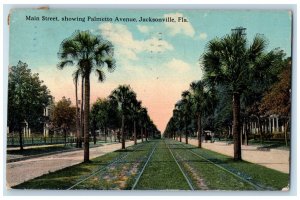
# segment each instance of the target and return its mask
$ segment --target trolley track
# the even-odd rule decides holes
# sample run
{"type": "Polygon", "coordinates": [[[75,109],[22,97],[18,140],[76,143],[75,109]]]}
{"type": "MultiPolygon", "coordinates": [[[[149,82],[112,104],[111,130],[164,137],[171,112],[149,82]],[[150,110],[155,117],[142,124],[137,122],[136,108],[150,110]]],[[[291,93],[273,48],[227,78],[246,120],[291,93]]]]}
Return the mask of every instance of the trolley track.
{"type": "MultiPolygon", "coordinates": [[[[112,152],[103,157],[100,157],[90,163],[80,165],[63,170],[53,174],[45,175],[22,185],[20,188],[43,188],[39,185],[50,185],[49,188],[67,188],[68,190],[81,189],[108,190],[209,190],[247,190],[270,191],[275,190],[272,184],[276,180],[281,178],[280,173],[277,179],[273,177],[261,178],[256,171],[256,166],[246,162],[235,162],[229,157],[182,143],[166,139],[161,140],[154,140],[129,147],[124,150],[112,152]]],[[[273,174],[266,170],[266,173],[273,174]]]]}
{"type": "Polygon", "coordinates": [[[164,139],[164,141],[168,149],[177,165],[185,179],[188,184],[190,189],[193,190],[194,190],[193,184],[192,183],[188,176],[184,171],[177,160],[169,146],[166,142],[164,139]]]}
{"type": "MultiPolygon", "coordinates": [[[[222,170],[230,174],[235,177],[241,181],[246,183],[250,185],[256,190],[260,191],[265,190],[275,190],[272,188],[263,186],[260,184],[256,183],[253,181],[250,180],[252,179],[248,177],[246,178],[240,174],[244,174],[235,170],[227,166],[225,165],[227,164],[220,164],[216,163],[219,162],[218,159],[211,158],[207,156],[201,155],[200,154],[195,152],[192,150],[187,148],[185,144],[179,143],[175,143],[180,145],[185,148],[186,148],[186,150],[201,160],[202,160],[209,163],[222,170]]],[[[189,161],[185,161],[183,162],[187,162],[189,161]]],[[[222,163],[221,161],[220,163],[222,163]]]]}
{"type": "Polygon", "coordinates": [[[83,179],[80,180],[70,187],[66,189],[69,190],[74,189],[75,187],[88,180],[92,177],[104,171],[110,167],[117,163],[121,163],[119,162],[129,156],[129,154],[136,151],[145,145],[141,144],[139,145],[134,148],[133,148],[132,152],[126,152],[125,155],[120,156],[112,161],[113,162],[108,163],[107,165],[96,170],[91,173],[83,178],[83,179]]]}
{"type": "Polygon", "coordinates": [[[145,169],[148,164],[148,163],[151,158],[153,154],[156,149],[157,145],[157,142],[154,147],[151,152],[151,153],[148,157],[148,158],[139,174],[138,175],[131,189],[132,190],[134,190],[136,187],[145,169]]]}

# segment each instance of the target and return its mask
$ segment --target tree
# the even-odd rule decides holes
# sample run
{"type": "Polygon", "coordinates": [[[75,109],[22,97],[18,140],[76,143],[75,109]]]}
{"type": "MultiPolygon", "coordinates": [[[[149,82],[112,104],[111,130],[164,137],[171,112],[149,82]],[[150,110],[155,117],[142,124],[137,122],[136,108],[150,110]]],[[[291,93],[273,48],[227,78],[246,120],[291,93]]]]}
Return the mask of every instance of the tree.
{"type": "Polygon", "coordinates": [[[134,126],[134,143],[136,146],[137,142],[137,122],[139,117],[139,113],[141,110],[141,106],[142,102],[135,99],[132,99],[131,104],[131,111],[132,111],[131,115],[133,120],[134,126]]]}
{"type": "Polygon", "coordinates": [[[148,112],[147,108],[143,107],[142,107],[139,113],[139,122],[141,129],[141,134],[140,132],[142,141],[142,143],[144,139],[144,135],[146,134],[146,128],[147,118],[148,112]]]}
{"type": "Polygon", "coordinates": [[[120,114],[115,103],[111,101],[107,98],[98,98],[95,103],[93,103],[91,110],[90,120],[91,128],[92,135],[94,136],[94,144],[96,141],[96,135],[95,133],[96,129],[103,130],[105,137],[105,142],[107,141],[108,131],[108,129],[113,129],[113,130],[119,127],[121,119],[120,114]]]}
{"type": "Polygon", "coordinates": [[[243,29],[238,28],[232,31],[232,33],[227,35],[221,39],[217,38],[210,41],[207,45],[206,50],[202,57],[203,68],[206,78],[211,79],[216,83],[225,85],[232,94],[233,123],[234,154],[234,160],[242,160],[241,153],[240,130],[240,96],[246,88],[247,84],[246,78],[249,73],[251,67],[260,57],[264,53],[266,46],[266,40],[260,35],[255,36],[252,43],[248,46],[248,42],[243,29]]]}
{"type": "Polygon", "coordinates": [[[188,132],[187,128],[189,123],[191,119],[191,117],[190,115],[192,111],[191,109],[192,107],[192,102],[191,93],[188,91],[183,91],[181,95],[182,98],[181,99],[176,105],[181,112],[182,112],[183,116],[184,129],[186,141],[186,144],[188,144],[188,132]]]}
{"type": "Polygon", "coordinates": [[[206,105],[205,102],[206,98],[206,94],[204,89],[204,85],[203,81],[199,81],[195,82],[192,82],[190,85],[191,95],[192,93],[193,109],[195,114],[197,118],[197,124],[198,142],[198,147],[201,148],[202,146],[201,135],[202,137],[202,125],[201,125],[203,110],[204,110],[206,105]]]}
{"type": "Polygon", "coordinates": [[[63,98],[55,104],[57,105],[54,106],[50,116],[50,121],[55,130],[59,130],[63,132],[65,142],[65,146],[66,144],[67,132],[71,130],[71,129],[76,123],[76,107],[72,106],[72,103],[70,99],[66,99],[65,97],[61,97],[63,98]]]}
{"type": "MultiPolygon", "coordinates": [[[[243,122],[244,127],[247,121],[254,120],[258,126],[258,131],[262,143],[263,135],[265,131],[262,127],[264,123],[267,125],[265,116],[260,113],[259,109],[259,105],[262,99],[264,94],[271,86],[273,84],[278,80],[278,75],[282,70],[284,66],[283,58],[286,54],[278,48],[277,48],[267,53],[262,54],[251,67],[246,81],[249,83],[241,96],[241,107],[243,122]]],[[[247,132],[243,134],[248,138],[247,135],[249,131],[245,131],[247,132]]],[[[243,136],[243,144],[245,138],[243,136]]]]}
{"type": "Polygon", "coordinates": [[[75,97],[76,113],[76,148],[81,147],[81,139],[80,122],[79,114],[78,99],[78,81],[80,73],[80,71],[78,70],[73,73],[73,79],[75,87],[75,97]]]}
{"type": "Polygon", "coordinates": [[[182,142],[182,130],[184,126],[184,122],[183,118],[184,120],[182,109],[181,109],[177,106],[180,105],[180,101],[179,101],[175,104],[175,108],[173,110],[173,115],[175,123],[176,129],[179,134],[179,141],[182,142]]]}
{"type": "Polygon", "coordinates": [[[93,70],[96,72],[99,81],[102,82],[105,80],[105,74],[103,70],[104,67],[107,67],[108,71],[111,72],[115,69],[115,60],[113,59],[113,55],[114,49],[112,44],[98,35],[94,35],[87,31],[75,31],[72,36],[62,41],[58,55],[61,62],[58,63],[58,68],[61,69],[69,65],[76,65],[78,70],[82,73],[82,77],[84,81],[84,99],[81,100],[84,101],[84,124],[83,122],[84,130],[84,162],[89,162],[89,125],[90,103],[90,75],[93,70]]]}
{"type": "Polygon", "coordinates": [[[50,104],[51,98],[50,92],[48,89],[39,78],[39,75],[36,73],[33,74],[26,63],[19,61],[17,65],[11,67],[9,71],[8,84],[8,125],[12,131],[17,131],[19,134],[20,150],[23,150],[23,145],[22,130],[26,122],[32,127],[40,127],[43,123],[43,115],[45,107],[50,104]]]}
{"type": "Polygon", "coordinates": [[[260,112],[263,113],[270,115],[272,114],[276,114],[282,116],[283,116],[288,120],[285,120],[285,131],[284,129],[285,137],[285,141],[287,146],[287,129],[289,122],[290,118],[291,106],[291,62],[290,58],[285,61],[286,65],[286,66],[278,76],[279,77],[279,81],[273,84],[269,90],[265,93],[261,103],[259,106],[260,112]]]}
{"type": "Polygon", "coordinates": [[[108,118],[109,106],[109,101],[105,99],[102,99],[98,98],[95,103],[93,103],[90,114],[90,118],[91,132],[93,136],[94,144],[96,144],[96,129],[101,129],[104,131],[105,137],[105,141],[106,143],[107,135],[108,118]]]}
{"type": "Polygon", "coordinates": [[[112,91],[111,95],[108,97],[112,100],[110,101],[114,101],[118,103],[120,111],[121,111],[122,119],[121,131],[122,143],[122,149],[125,149],[125,136],[124,132],[125,124],[125,118],[129,119],[128,118],[131,112],[130,110],[131,106],[133,100],[136,99],[136,93],[131,89],[129,85],[120,85],[119,87],[112,91]]]}

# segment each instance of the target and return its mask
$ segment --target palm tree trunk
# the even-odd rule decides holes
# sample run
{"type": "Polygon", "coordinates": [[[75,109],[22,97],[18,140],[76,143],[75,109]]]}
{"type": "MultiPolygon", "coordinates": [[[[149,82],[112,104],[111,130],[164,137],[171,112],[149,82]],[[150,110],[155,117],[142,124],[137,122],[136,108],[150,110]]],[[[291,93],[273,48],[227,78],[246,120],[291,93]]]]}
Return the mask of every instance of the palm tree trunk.
{"type": "Polygon", "coordinates": [[[124,123],[125,117],[123,113],[122,116],[122,125],[121,130],[122,144],[122,149],[125,149],[125,144],[124,129],[124,123]]]}
{"type": "Polygon", "coordinates": [[[245,124],[245,120],[244,118],[242,123],[241,130],[241,138],[242,142],[241,140],[242,145],[245,145],[245,131],[246,133],[245,129],[246,123],[245,124]]]}
{"type": "Polygon", "coordinates": [[[68,145],[67,144],[67,132],[64,128],[63,130],[64,136],[64,146],[68,145]]]}
{"type": "Polygon", "coordinates": [[[95,145],[97,141],[96,140],[96,128],[94,127],[97,127],[93,124],[91,128],[92,132],[94,145],[95,145]]]}
{"type": "Polygon", "coordinates": [[[240,95],[238,92],[234,92],[233,95],[233,132],[234,150],[234,160],[242,160],[241,153],[241,149],[240,132],[240,95]]]}
{"type": "Polygon", "coordinates": [[[136,145],[137,144],[137,140],[136,129],[136,121],[134,121],[134,144],[136,145]]]}
{"type": "Polygon", "coordinates": [[[186,144],[188,144],[188,134],[187,127],[187,123],[185,121],[185,134],[186,144]]]}
{"type": "Polygon", "coordinates": [[[19,141],[20,151],[23,151],[23,142],[22,129],[20,128],[18,132],[19,132],[19,141]]]}
{"type": "Polygon", "coordinates": [[[199,113],[197,117],[197,127],[198,131],[197,129],[198,135],[198,147],[201,148],[202,148],[202,140],[201,142],[202,138],[202,134],[201,121],[201,113],[199,113]]]}
{"type": "Polygon", "coordinates": [[[80,130],[80,122],[78,108],[79,110],[78,105],[78,81],[76,78],[75,83],[75,98],[76,104],[75,102],[76,106],[76,147],[77,149],[80,145],[79,146],[80,130]]]}
{"type": "Polygon", "coordinates": [[[141,126],[141,139],[143,143],[143,128],[141,126]]]}
{"type": "Polygon", "coordinates": [[[84,107],[84,78],[82,75],[81,88],[81,101],[80,116],[80,132],[79,143],[79,147],[82,148],[82,139],[84,136],[84,116],[83,112],[84,113],[83,109],[84,107]]]}
{"type": "Polygon", "coordinates": [[[84,162],[89,162],[89,113],[90,107],[89,109],[90,97],[90,82],[89,77],[90,75],[88,74],[85,78],[84,84],[85,90],[84,89],[85,93],[84,114],[84,162]]]}
{"type": "Polygon", "coordinates": [[[289,121],[289,119],[285,119],[284,133],[285,141],[286,146],[288,146],[288,141],[287,132],[289,121]]]}
{"type": "Polygon", "coordinates": [[[259,117],[255,115],[254,116],[257,120],[255,128],[255,133],[258,133],[260,138],[259,141],[260,139],[260,143],[262,143],[263,142],[262,137],[261,127],[260,129],[261,125],[261,123],[259,117]]]}
{"type": "Polygon", "coordinates": [[[179,137],[180,140],[178,141],[182,142],[182,134],[180,130],[179,137]]]}
{"type": "Polygon", "coordinates": [[[148,133],[146,128],[146,124],[144,127],[145,139],[145,141],[148,141],[148,133]]]}
{"type": "Polygon", "coordinates": [[[107,143],[107,141],[108,131],[106,125],[104,128],[105,138],[105,143],[107,143]]]}
{"type": "Polygon", "coordinates": [[[245,125],[245,141],[247,146],[248,146],[249,138],[248,140],[249,131],[250,133],[249,126],[249,120],[246,120],[245,125]]]}

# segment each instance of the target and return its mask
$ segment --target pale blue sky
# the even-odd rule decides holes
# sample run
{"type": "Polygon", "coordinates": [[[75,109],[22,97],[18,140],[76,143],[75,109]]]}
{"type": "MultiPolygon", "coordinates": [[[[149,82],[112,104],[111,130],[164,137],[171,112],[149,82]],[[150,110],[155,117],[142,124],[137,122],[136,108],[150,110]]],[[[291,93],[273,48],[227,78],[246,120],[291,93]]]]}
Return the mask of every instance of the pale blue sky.
{"type": "Polygon", "coordinates": [[[187,10],[94,10],[89,9],[65,10],[60,9],[40,10],[31,10],[25,9],[12,12],[10,24],[10,48],[9,61],[10,65],[15,65],[20,60],[27,63],[34,72],[38,72],[55,97],[59,100],[63,95],[74,99],[74,88],[71,75],[73,70],[71,67],[65,70],[61,71],[56,68],[58,61],[57,54],[61,41],[68,37],[76,30],[89,30],[93,33],[102,35],[114,44],[116,51],[115,55],[117,63],[116,72],[107,75],[107,81],[102,84],[98,84],[94,75],[91,81],[91,96],[92,102],[98,97],[106,97],[112,89],[123,83],[130,84],[137,93],[138,97],[143,100],[143,104],[148,107],[150,115],[162,131],[172,112],[173,105],[180,97],[181,91],[188,88],[190,82],[201,78],[202,73],[199,64],[199,58],[203,53],[206,43],[216,37],[221,37],[229,33],[231,29],[240,26],[247,28],[247,36],[250,42],[256,33],[263,34],[269,42],[268,50],[279,47],[285,51],[287,56],[291,56],[291,14],[287,11],[257,11],[187,10]],[[182,16],[188,19],[190,23],[137,23],[129,22],[125,23],[115,22],[111,23],[101,22],[63,22],[25,21],[26,16],[51,16],[60,18],[64,16],[71,17],[128,17],[156,17],[171,16],[175,17],[182,16]]]}

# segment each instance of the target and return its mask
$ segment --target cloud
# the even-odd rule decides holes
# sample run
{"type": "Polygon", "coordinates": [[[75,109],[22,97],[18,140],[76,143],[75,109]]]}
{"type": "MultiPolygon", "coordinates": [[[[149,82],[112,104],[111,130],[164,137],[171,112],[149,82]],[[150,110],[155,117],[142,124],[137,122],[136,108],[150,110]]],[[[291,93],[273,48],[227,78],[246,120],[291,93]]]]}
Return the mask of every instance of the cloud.
{"type": "MultiPolygon", "coordinates": [[[[175,23],[165,22],[165,26],[169,29],[169,33],[173,36],[177,35],[178,34],[182,34],[187,36],[192,37],[195,35],[195,31],[193,27],[190,22],[177,22],[175,23]]],[[[168,13],[170,14],[165,14],[164,17],[171,17],[176,19],[174,20],[178,20],[178,17],[183,17],[187,18],[181,13],[168,13]]]]}
{"type": "Polygon", "coordinates": [[[137,26],[138,30],[142,33],[150,33],[148,32],[154,28],[152,26],[138,25],[137,26]]]}
{"type": "Polygon", "coordinates": [[[201,32],[199,36],[199,39],[202,40],[206,40],[207,38],[207,33],[203,32],[201,32]]]}
{"type": "Polygon", "coordinates": [[[166,65],[169,69],[178,71],[179,72],[185,72],[189,71],[190,67],[191,66],[187,63],[181,60],[173,58],[170,62],[166,63],[166,65]]]}
{"type": "Polygon", "coordinates": [[[126,25],[108,23],[104,23],[99,26],[100,33],[107,39],[112,42],[115,47],[116,52],[115,53],[117,58],[121,59],[138,60],[137,53],[148,52],[162,52],[172,50],[175,48],[171,44],[164,40],[160,40],[159,38],[154,38],[143,40],[136,40],[128,29],[126,25]]]}

